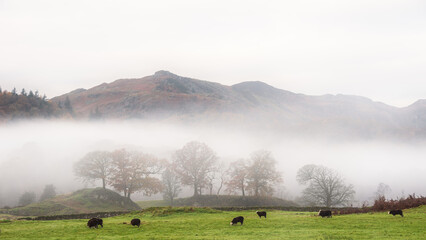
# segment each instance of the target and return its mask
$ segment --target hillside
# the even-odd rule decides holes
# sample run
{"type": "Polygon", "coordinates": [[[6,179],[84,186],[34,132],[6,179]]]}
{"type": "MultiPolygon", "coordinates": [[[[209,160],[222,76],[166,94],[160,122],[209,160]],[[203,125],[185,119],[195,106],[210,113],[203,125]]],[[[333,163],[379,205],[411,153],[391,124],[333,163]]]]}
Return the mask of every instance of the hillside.
{"type": "Polygon", "coordinates": [[[59,195],[54,198],[37,203],[35,203],[22,207],[5,210],[0,209],[0,213],[3,213],[22,216],[37,216],[58,215],[82,213],[105,212],[135,210],[140,210],[139,206],[126,198],[121,196],[117,193],[107,189],[105,190],[101,188],[97,188],[93,189],[83,189],[67,195],[59,195]]]}
{"type": "Polygon", "coordinates": [[[313,96],[298,94],[275,88],[262,82],[244,82],[231,86],[227,86],[217,83],[182,77],[166,71],[158,71],[153,75],[136,79],[121,79],[108,84],[107,82],[89,89],[79,89],[52,99],[53,103],[64,102],[68,97],[77,118],[129,119],[133,118],[142,119],[152,119],[170,122],[179,122],[187,124],[200,124],[236,126],[246,129],[254,129],[295,134],[308,134],[312,136],[346,136],[366,138],[389,137],[406,139],[426,137],[426,105],[423,100],[404,108],[394,107],[362,97],[346,95],[333,95],[313,96]]]}
{"type": "MultiPolygon", "coordinates": [[[[261,206],[263,207],[272,206],[276,207],[281,206],[283,207],[298,206],[298,204],[291,201],[286,200],[273,197],[259,197],[249,196],[241,197],[243,196],[221,195],[202,195],[197,197],[181,198],[175,199],[174,206],[183,206],[206,207],[256,207],[261,206]]],[[[156,201],[140,201],[136,203],[142,208],[155,207],[161,207],[168,206],[171,204],[169,202],[162,200],[156,201]]]]}

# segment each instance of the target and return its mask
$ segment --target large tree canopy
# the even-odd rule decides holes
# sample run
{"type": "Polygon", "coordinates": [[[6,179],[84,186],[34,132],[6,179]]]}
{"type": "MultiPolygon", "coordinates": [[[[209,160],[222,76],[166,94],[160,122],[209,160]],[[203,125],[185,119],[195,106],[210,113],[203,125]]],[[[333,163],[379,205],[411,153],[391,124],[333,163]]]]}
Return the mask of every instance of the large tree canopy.
{"type": "Polygon", "coordinates": [[[247,169],[247,189],[255,196],[269,196],[273,194],[273,185],[277,183],[282,182],[281,173],[276,170],[276,161],[272,156],[271,152],[263,150],[259,150],[251,154],[249,162],[247,169]]]}
{"type": "Polygon", "coordinates": [[[323,166],[310,164],[302,167],[297,174],[297,181],[301,184],[309,186],[303,191],[303,198],[308,204],[327,207],[343,205],[350,203],[354,196],[355,192],[352,185],[345,185],[343,178],[335,171],[323,166]]]}
{"type": "Polygon", "coordinates": [[[180,177],[181,181],[184,185],[189,185],[193,187],[194,191],[194,196],[201,194],[199,189],[204,186],[208,182],[207,177],[210,172],[214,171],[217,157],[213,150],[204,143],[194,141],[188,143],[181,149],[176,151],[173,164],[174,164],[176,171],[180,177]]]}

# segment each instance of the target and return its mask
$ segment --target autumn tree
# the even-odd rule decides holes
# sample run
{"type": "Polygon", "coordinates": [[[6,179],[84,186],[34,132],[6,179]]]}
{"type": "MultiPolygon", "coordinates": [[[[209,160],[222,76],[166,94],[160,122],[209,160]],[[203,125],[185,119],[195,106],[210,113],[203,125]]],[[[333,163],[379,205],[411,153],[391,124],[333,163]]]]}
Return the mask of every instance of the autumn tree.
{"type": "Polygon", "coordinates": [[[241,192],[242,196],[245,196],[245,190],[247,186],[247,180],[248,168],[247,163],[244,159],[240,159],[231,163],[229,168],[228,171],[230,178],[226,183],[227,189],[225,190],[229,193],[234,194],[237,192],[241,192]]]}
{"type": "Polygon", "coordinates": [[[176,166],[176,170],[181,180],[182,184],[192,186],[194,190],[194,196],[201,194],[201,187],[205,186],[207,179],[208,174],[213,171],[216,163],[217,157],[213,150],[204,143],[195,141],[187,143],[182,149],[176,151],[174,157],[174,165],[176,166]]]}
{"type": "Polygon", "coordinates": [[[41,196],[40,197],[40,201],[44,201],[44,200],[52,198],[56,196],[56,189],[53,184],[48,184],[50,185],[46,185],[41,196]]]}
{"type": "Polygon", "coordinates": [[[178,175],[176,173],[171,165],[170,165],[163,171],[162,175],[163,187],[164,185],[163,192],[163,199],[169,201],[170,201],[171,206],[173,206],[174,199],[176,198],[181,190],[181,188],[178,175]]]}
{"type": "Polygon", "coordinates": [[[273,193],[273,186],[274,184],[282,182],[281,173],[276,170],[276,161],[272,156],[271,152],[263,150],[255,151],[251,155],[248,163],[246,180],[247,178],[247,189],[255,196],[271,196],[273,193]]]}
{"type": "Polygon", "coordinates": [[[123,192],[125,197],[130,198],[131,194],[135,192],[142,192],[146,195],[149,195],[157,193],[162,190],[162,182],[154,176],[160,173],[163,166],[162,161],[151,155],[138,152],[129,152],[124,149],[117,150],[112,153],[112,161],[113,167],[112,174],[110,178],[110,181],[113,187],[118,191],[123,192]]]}
{"type": "Polygon", "coordinates": [[[102,180],[102,186],[105,190],[107,181],[112,171],[112,158],[111,153],[104,151],[93,151],[95,152],[90,152],[86,154],[83,158],[74,164],[74,173],[84,181],[86,182],[90,182],[98,179],[102,180]]]}
{"type": "Polygon", "coordinates": [[[297,174],[297,181],[301,184],[309,186],[303,191],[302,198],[308,203],[312,205],[323,206],[329,207],[334,206],[344,205],[348,203],[353,199],[355,192],[352,185],[345,185],[343,178],[335,171],[323,166],[310,164],[302,167],[297,174]]]}
{"type": "Polygon", "coordinates": [[[34,192],[26,192],[24,193],[23,193],[19,199],[19,206],[25,206],[35,202],[36,200],[36,196],[34,192]]]}

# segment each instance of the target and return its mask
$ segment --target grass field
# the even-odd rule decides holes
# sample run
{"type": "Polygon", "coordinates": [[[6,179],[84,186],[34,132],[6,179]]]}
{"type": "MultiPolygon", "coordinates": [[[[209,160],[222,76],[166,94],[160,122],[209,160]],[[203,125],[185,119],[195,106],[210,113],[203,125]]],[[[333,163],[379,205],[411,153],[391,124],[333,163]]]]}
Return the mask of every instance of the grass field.
{"type": "Polygon", "coordinates": [[[197,209],[185,208],[162,208],[104,219],[104,228],[96,229],[90,229],[86,227],[87,220],[28,221],[0,221],[0,239],[134,239],[346,239],[426,239],[426,205],[418,208],[406,210],[404,212],[405,217],[393,216],[386,213],[378,213],[343,215],[330,218],[322,218],[315,216],[315,213],[275,211],[268,211],[268,219],[259,219],[253,211],[229,212],[201,208],[197,209]],[[246,218],[243,226],[230,226],[229,223],[232,218],[240,215],[246,218]],[[122,222],[129,222],[133,218],[139,218],[143,221],[141,228],[133,227],[122,222]]]}

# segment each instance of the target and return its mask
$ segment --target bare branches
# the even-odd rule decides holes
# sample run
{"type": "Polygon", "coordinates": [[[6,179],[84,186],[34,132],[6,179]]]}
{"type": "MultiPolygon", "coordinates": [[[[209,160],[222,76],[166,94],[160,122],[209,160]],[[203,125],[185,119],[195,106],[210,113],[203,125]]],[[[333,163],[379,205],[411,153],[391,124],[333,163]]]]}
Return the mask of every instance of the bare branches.
{"type": "Polygon", "coordinates": [[[326,206],[326,207],[342,205],[349,203],[353,199],[355,192],[352,185],[345,185],[343,179],[338,173],[331,169],[322,166],[312,165],[306,165],[300,169],[297,174],[297,181],[301,184],[305,185],[308,184],[308,186],[303,192],[303,198],[308,204],[315,205],[326,206]]]}
{"type": "Polygon", "coordinates": [[[112,170],[112,158],[111,153],[103,151],[93,151],[95,152],[90,152],[85,155],[82,159],[74,164],[74,173],[85,182],[91,182],[98,179],[102,180],[104,190],[107,183],[107,179],[110,175],[112,170]]]}
{"type": "Polygon", "coordinates": [[[121,150],[117,150],[112,153],[112,159],[113,169],[110,181],[113,187],[117,190],[123,192],[126,197],[130,198],[131,194],[135,192],[142,192],[146,195],[149,195],[157,193],[162,190],[162,185],[160,180],[151,176],[151,175],[158,174],[162,169],[163,165],[163,161],[158,159],[154,156],[137,152],[128,152],[122,148],[121,150]]]}

